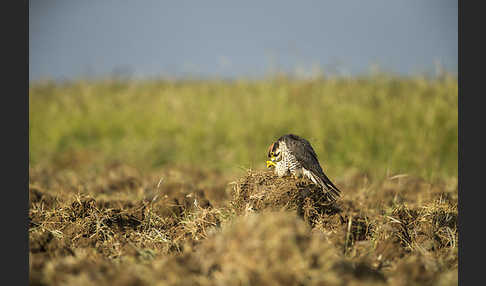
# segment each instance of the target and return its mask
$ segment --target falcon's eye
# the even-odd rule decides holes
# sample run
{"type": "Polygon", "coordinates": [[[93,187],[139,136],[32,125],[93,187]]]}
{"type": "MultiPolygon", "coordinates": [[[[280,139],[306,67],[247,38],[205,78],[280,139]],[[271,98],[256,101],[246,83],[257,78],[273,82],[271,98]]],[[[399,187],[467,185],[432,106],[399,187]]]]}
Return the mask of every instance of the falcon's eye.
{"type": "Polygon", "coordinates": [[[269,154],[272,156],[274,156],[274,152],[273,151],[269,154]]]}

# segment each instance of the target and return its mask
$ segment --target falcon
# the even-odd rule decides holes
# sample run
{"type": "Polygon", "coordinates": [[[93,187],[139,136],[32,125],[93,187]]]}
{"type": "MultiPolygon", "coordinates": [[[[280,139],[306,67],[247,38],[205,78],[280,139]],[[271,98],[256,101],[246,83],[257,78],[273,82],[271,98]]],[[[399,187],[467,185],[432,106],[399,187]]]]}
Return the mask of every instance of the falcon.
{"type": "Polygon", "coordinates": [[[329,195],[331,200],[334,201],[340,196],[340,191],[330,180],[324,173],[320,165],[316,154],[310,143],[305,139],[293,134],[288,134],[282,136],[275,142],[269,146],[267,155],[270,160],[266,160],[267,168],[274,168],[274,172],[277,176],[282,177],[291,175],[296,178],[305,177],[309,179],[323,190],[325,194],[329,195]]]}

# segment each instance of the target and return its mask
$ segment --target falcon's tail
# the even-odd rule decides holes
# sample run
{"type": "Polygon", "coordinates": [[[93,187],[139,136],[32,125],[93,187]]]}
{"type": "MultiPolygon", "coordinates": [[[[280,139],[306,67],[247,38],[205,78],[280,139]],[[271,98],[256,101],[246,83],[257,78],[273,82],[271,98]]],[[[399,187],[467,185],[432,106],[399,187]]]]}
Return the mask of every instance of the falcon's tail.
{"type": "Polygon", "coordinates": [[[328,194],[331,201],[336,201],[340,196],[341,191],[330,181],[328,177],[324,174],[323,173],[319,176],[310,172],[311,180],[322,188],[325,193],[328,194]]]}

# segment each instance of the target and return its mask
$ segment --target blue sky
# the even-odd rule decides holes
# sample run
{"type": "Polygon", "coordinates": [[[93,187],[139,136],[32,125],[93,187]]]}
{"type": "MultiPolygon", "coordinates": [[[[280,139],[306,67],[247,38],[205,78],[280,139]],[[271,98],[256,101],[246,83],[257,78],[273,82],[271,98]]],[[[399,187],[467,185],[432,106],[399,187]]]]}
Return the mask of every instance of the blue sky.
{"type": "Polygon", "coordinates": [[[407,75],[435,71],[438,64],[450,72],[457,73],[458,61],[458,1],[440,0],[386,0],[308,1],[165,1],[143,0],[134,1],[84,0],[36,0],[29,3],[29,81],[45,78],[58,79],[70,79],[89,76],[104,76],[112,74],[125,74],[135,77],[158,76],[167,77],[196,76],[233,78],[242,76],[257,77],[277,71],[293,72],[300,69],[308,72],[317,67],[326,73],[346,74],[368,73],[374,64],[384,70],[407,75]]]}

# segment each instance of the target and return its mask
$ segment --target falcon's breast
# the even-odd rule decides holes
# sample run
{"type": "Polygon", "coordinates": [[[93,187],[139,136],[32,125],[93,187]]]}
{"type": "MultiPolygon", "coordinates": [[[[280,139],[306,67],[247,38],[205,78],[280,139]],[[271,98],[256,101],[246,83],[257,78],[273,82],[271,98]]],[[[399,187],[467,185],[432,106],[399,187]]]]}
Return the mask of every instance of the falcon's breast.
{"type": "Polygon", "coordinates": [[[276,164],[275,169],[275,173],[280,177],[292,174],[298,176],[302,174],[302,165],[297,158],[287,146],[284,141],[280,141],[278,150],[281,154],[281,158],[276,164]]]}

